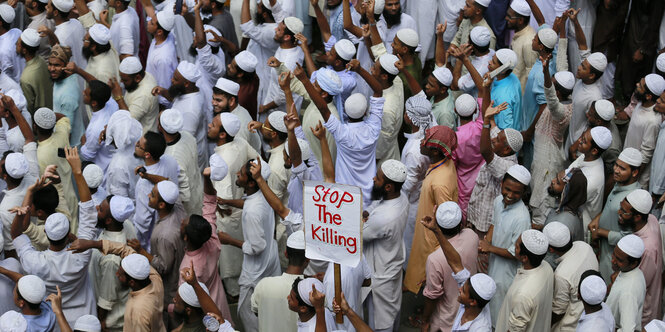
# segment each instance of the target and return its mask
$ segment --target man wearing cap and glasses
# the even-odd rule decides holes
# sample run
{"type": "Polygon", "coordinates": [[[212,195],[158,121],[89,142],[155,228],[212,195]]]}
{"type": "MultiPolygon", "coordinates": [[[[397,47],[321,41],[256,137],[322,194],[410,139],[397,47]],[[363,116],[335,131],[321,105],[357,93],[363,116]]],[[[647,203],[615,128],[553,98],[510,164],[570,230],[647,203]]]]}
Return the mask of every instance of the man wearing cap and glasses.
{"type": "Polygon", "coordinates": [[[644,301],[646,294],[646,285],[643,273],[639,268],[645,248],[643,241],[636,235],[630,234],[622,238],[618,242],[612,254],[612,267],[615,272],[612,275],[610,282],[612,286],[606,301],[615,319],[615,329],[622,331],[633,331],[641,329],[642,314],[644,301]]]}
{"type": "Polygon", "coordinates": [[[34,29],[30,28],[26,28],[21,34],[16,43],[15,49],[17,54],[24,58],[26,64],[19,81],[23,93],[27,102],[27,109],[32,115],[38,108],[45,107],[52,107],[53,97],[53,83],[50,78],[50,74],[46,63],[43,59],[47,59],[50,53],[50,48],[48,48],[46,54],[39,53],[40,39],[39,33],[34,29]]]}

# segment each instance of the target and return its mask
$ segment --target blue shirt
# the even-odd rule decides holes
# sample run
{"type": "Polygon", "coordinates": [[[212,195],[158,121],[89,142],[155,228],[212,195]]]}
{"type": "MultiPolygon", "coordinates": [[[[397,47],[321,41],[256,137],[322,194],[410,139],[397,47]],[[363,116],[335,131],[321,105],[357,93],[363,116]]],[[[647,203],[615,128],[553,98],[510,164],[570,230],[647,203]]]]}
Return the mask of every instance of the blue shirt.
{"type": "MultiPolygon", "coordinates": [[[[519,130],[525,130],[529,128],[538,112],[539,106],[547,103],[544,91],[544,79],[542,63],[539,58],[534,64],[528,76],[522,99],[522,110],[520,116],[521,129],[515,128],[519,130]]],[[[550,61],[550,65],[549,70],[551,74],[556,73],[556,65],[555,61],[550,61]]],[[[552,54],[552,59],[556,59],[556,48],[552,54]]]]}
{"type": "Polygon", "coordinates": [[[40,305],[41,313],[38,315],[23,315],[23,316],[27,322],[27,328],[26,332],[48,332],[53,331],[56,325],[56,317],[52,309],[50,304],[46,302],[41,302],[40,305]]]}
{"type": "Polygon", "coordinates": [[[62,80],[54,82],[53,89],[53,111],[57,113],[61,113],[69,118],[71,125],[70,144],[73,146],[79,145],[81,136],[84,134],[84,129],[81,112],[82,108],[80,109],[82,92],[76,75],[70,75],[70,76],[62,80]]]}
{"type": "Polygon", "coordinates": [[[521,90],[521,84],[518,77],[513,73],[512,73],[503,79],[493,81],[491,91],[491,98],[495,105],[498,106],[504,102],[508,102],[508,108],[495,115],[495,121],[498,127],[502,130],[506,128],[512,128],[520,131],[521,126],[520,119],[522,99],[521,90]]]}
{"type": "Polygon", "coordinates": [[[660,127],[659,133],[658,135],[655,149],[652,158],[652,162],[650,166],[651,175],[650,176],[649,187],[649,191],[653,194],[660,195],[665,192],[665,167],[662,167],[661,162],[665,160],[665,122],[661,122],[660,127]]]}

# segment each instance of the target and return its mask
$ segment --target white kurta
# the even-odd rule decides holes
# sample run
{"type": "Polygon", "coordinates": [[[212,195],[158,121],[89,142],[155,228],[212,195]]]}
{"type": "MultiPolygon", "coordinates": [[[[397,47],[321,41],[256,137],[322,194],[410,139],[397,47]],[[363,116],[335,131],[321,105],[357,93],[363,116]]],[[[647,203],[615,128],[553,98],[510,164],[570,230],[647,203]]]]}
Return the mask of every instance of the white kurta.
{"type": "MultiPolygon", "coordinates": [[[[13,258],[7,258],[0,261],[0,266],[6,269],[11,271],[21,273],[21,264],[17,259],[13,258]]],[[[0,292],[7,295],[12,294],[14,289],[16,285],[13,281],[6,276],[2,275],[0,278],[0,292]]],[[[20,309],[15,305],[14,301],[13,296],[4,296],[3,299],[0,299],[0,312],[6,312],[10,310],[20,311],[20,309]]]]}
{"type": "Polygon", "coordinates": [[[237,116],[240,122],[240,130],[235,137],[239,137],[243,139],[249,143],[255,150],[259,151],[261,148],[261,138],[257,132],[249,132],[248,127],[249,122],[252,121],[251,115],[249,113],[245,108],[238,104],[235,109],[229,112],[237,116]]]}
{"type": "Polygon", "coordinates": [[[420,143],[424,136],[423,130],[416,133],[408,134],[404,134],[407,140],[402,151],[401,161],[407,168],[407,177],[402,187],[402,193],[406,195],[408,200],[408,214],[406,226],[404,233],[404,242],[406,251],[405,268],[410,254],[411,246],[415,229],[415,220],[417,213],[421,187],[430,163],[429,157],[420,154],[420,143]]]}
{"type": "Polygon", "coordinates": [[[197,161],[196,139],[188,132],[182,130],[179,140],[175,143],[166,147],[164,154],[169,155],[175,159],[179,166],[179,174],[178,179],[180,190],[180,198],[183,202],[183,205],[188,215],[193,214],[197,214],[201,215],[203,202],[203,182],[197,161]]]}
{"type": "MultiPolygon", "coordinates": [[[[257,100],[261,103],[264,99],[267,93],[270,79],[270,67],[267,66],[267,60],[274,55],[279,45],[275,42],[274,38],[276,23],[265,23],[258,26],[251,20],[239,26],[243,34],[247,35],[250,40],[247,46],[247,51],[255,55],[258,62],[255,71],[259,78],[259,90],[257,96],[257,100]]],[[[240,22],[236,17],[233,22],[240,22]]],[[[240,36],[237,40],[241,40],[240,36]]]]}
{"type": "Polygon", "coordinates": [[[638,267],[628,272],[620,272],[616,278],[613,284],[606,301],[607,305],[610,309],[615,319],[615,328],[620,332],[637,331],[641,330],[641,323],[643,304],[646,291],[646,283],[642,272],[638,267]]]}
{"type": "Polygon", "coordinates": [[[93,56],[88,59],[88,63],[85,69],[87,72],[103,83],[107,84],[112,77],[120,81],[119,72],[119,60],[118,55],[112,47],[109,51],[93,56]]]}
{"type": "Polygon", "coordinates": [[[289,183],[287,187],[287,190],[289,194],[287,207],[293,212],[303,214],[303,185],[305,180],[316,181],[323,181],[323,176],[316,158],[310,158],[307,162],[307,166],[304,161],[297,166],[291,168],[291,173],[289,183]]]}
{"type": "MultiPolygon", "coordinates": [[[[171,84],[171,79],[178,65],[178,60],[176,56],[175,37],[171,34],[169,34],[164,42],[157,44],[155,39],[152,40],[148,52],[146,63],[145,71],[154,77],[158,86],[168,89],[171,84]]],[[[159,96],[160,104],[167,106],[170,104],[165,98],[159,96]]]]}
{"type": "Polygon", "coordinates": [[[303,275],[297,275],[284,273],[280,276],[270,277],[263,278],[257,285],[251,298],[251,305],[252,311],[258,315],[259,322],[258,326],[260,331],[293,331],[297,326],[298,316],[296,312],[290,310],[288,307],[287,297],[290,293],[293,283],[296,278],[303,278],[303,275]]]}
{"type": "Polygon", "coordinates": [[[372,277],[372,296],[374,307],[374,320],[372,323],[373,328],[381,330],[391,328],[398,317],[402,301],[402,266],[405,260],[403,236],[404,230],[407,220],[408,209],[403,208],[409,203],[406,195],[402,194],[398,197],[390,200],[376,201],[366,209],[370,214],[363,226],[363,254],[373,272],[372,277]]]}
{"type": "MultiPolygon", "coordinates": [[[[573,109],[570,121],[568,135],[565,145],[565,151],[567,151],[570,147],[582,134],[586,130],[587,126],[586,112],[588,111],[592,103],[602,98],[600,80],[588,85],[578,79],[573,89],[572,97],[572,107],[573,109]]],[[[570,68],[576,71],[577,66],[573,67],[571,62],[570,68]]],[[[588,51],[586,51],[586,55],[588,56],[588,51]]],[[[585,55],[582,59],[586,59],[585,55]]]]}
{"type": "Polygon", "coordinates": [[[601,302],[602,309],[596,312],[590,314],[582,313],[575,331],[578,332],[614,332],[615,321],[611,311],[605,302],[601,302]]]}
{"type": "Polygon", "coordinates": [[[143,128],[143,134],[151,130],[156,131],[157,116],[159,115],[159,108],[158,97],[152,95],[152,90],[157,84],[154,77],[150,73],[146,72],[142,80],[139,82],[138,86],[135,90],[125,93],[124,100],[132,117],[133,118],[140,122],[143,128]]]}
{"type": "Polygon", "coordinates": [[[569,166],[566,172],[568,172],[574,168],[580,168],[587,179],[587,198],[586,202],[582,207],[582,216],[585,233],[589,233],[587,227],[591,220],[602,211],[604,187],[605,181],[603,160],[599,158],[593,161],[584,161],[584,155],[582,154],[569,166]]]}
{"type": "MultiPolygon", "coordinates": [[[[577,19],[585,35],[588,49],[590,50],[593,44],[593,31],[596,20],[596,8],[601,1],[595,0],[576,0],[572,6],[577,9],[580,9],[577,19]]],[[[574,74],[580,64],[585,59],[580,60],[580,55],[584,51],[580,51],[578,47],[575,35],[575,26],[573,22],[569,21],[568,24],[568,51],[570,68],[574,68],[573,72],[574,74]]],[[[544,1],[539,1],[538,5],[541,6],[544,1]]],[[[542,10],[544,14],[549,12],[542,10]]],[[[557,0],[557,2],[564,2],[561,0],[557,0]]],[[[552,27],[552,23],[548,22],[552,27]]],[[[559,16],[556,12],[555,15],[559,16]]],[[[532,21],[536,21],[533,18],[532,21]]]]}
{"type": "Polygon", "coordinates": [[[14,28],[0,35],[0,71],[7,73],[14,80],[18,82],[20,79],[23,69],[25,66],[25,60],[16,53],[16,43],[21,34],[21,30],[14,28]]]}
{"type": "MultiPolygon", "coordinates": [[[[643,107],[640,102],[636,107],[631,116],[623,148],[633,148],[637,149],[641,152],[643,159],[642,163],[647,165],[644,171],[640,173],[640,184],[647,186],[650,178],[650,166],[652,159],[655,150],[661,123],[663,122],[663,116],[654,110],[654,105],[650,107],[643,107]]],[[[660,159],[656,162],[662,162],[660,159]]]]}
{"type": "Polygon", "coordinates": [[[552,304],[553,274],[551,266],[546,262],[542,260],[540,266],[527,270],[519,268],[512,284],[507,293],[498,315],[498,320],[496,323],[496,331],[523,331],[536,332],[547,331],[551,328],[552,304]]]}
{"type": "Polygon", "coordinates": [[[111,43],[119,55],[127,54],[137,56],[138,54],[140,38],[139,31],[139,18],[137,13],[133,7],[128,6],[126,10],[121,13],[116,12],[113,16],[110,29],[111,39],[111,43]]]}
{"type": "MultiPolygon", "coordinates": [[[[363,311],[362,304],[364,299],[361,295],[365,293],[362,289],[362,285],[365,279],[372,279],[372,270],[363,256],[357,266],[353,268],[344,265],[340,265],[340,272],[342,283],[342,291],[345,295],[349,307],[355,311],[362,319],[363,311]]],[[[326,294],[334,294],[334,263],[329,263],[325,273],[323,282],[326,294]]],[[[347,317],[344,317],[344,324],[336,324],[336,330],[343,330],[349,332],[355,332],[355,329],[350,322],[347,317]]],[[[327,312],[331,312],[332,303],[334,296],[327,296],[325,300],[326,304],[327,312]]]]}
{"type": "MultiPolygon", "coordinates": [[[[409,15],[405,13],[402,13],[400,19],[400,24],[388,28],[385,20],[382,15],[382,17],[377,23],[377,28],[382,29],[386,32],[384,43],[388,53],[392,54],[393,50],[391,45],[396,35],[399,30],[409,28],[418,31],[418,26],[415,20],[409,15]]],[[[420,43],[416,51],[416,52],[420,52],[420,43]]]]}
{"type": "Polygon", "coordinates": [[[103,108],[93,113],[85,132],[86,143],[80,147],[80,152],[81,158],[84,160],[91,161],[101,168],[105,172],[116,149],[111,145],[106,145],[105,142],[99,143],[99,137],[102,130],[104,130],[112,114],[118,109],[118,105],[114,100],[110,99],[103,108]]]}
{"type": "MultiPolygon", "coordinates": [[[[274,102],[278,107],[270,111],[280,111],[287,112],[285,104],[285,95],[278,82],[278,74],[276,68],[270,68],[268,77],[266,94],[262,103],[264,105],[274,102]]],[[[297,64],[303,64],[304,56],[302,49],[298,46],[292,48],[286,49],[279,47],[273,55],[290,70],[294,70],[297,64]]],[[[267,112],[260,115],[261,120],[267,116],[267,112]]]]}
{"type": "Polygon", "coordinates": [[[207,139],[207,132],[206,127],[208,123],[207,120],[207,114],[205,113],[204,96],[200,91],[181,95],[177,97],[173,100],[172,108],[180,111],[183,118],[183,126],[182,131],[186,131],[196,138],[196,141],[198,153],[198,165],[201,171],[204,169],[208,162],[207,139]]]}
{"type": "Polygon", "coordinates": [[[134,148],[133,145],[123,150],[118,150],[113,154],[106,171],[106,190],[108,194],[124,196],[134,199],[135,197],[135,188],[138,177],[134,172],[135,168],[141,164],[141,160],[135,157],[134,156],[134,148]]]}
{"type": "Polygon", "coordinates": [[[54,33],[58,39],[60,45],[71,47],[72,56],[71,61],[74,61],[79,68],[87,68],[87,61],[82,54],[83,40],[86,33],[86,30],[78,19],[70,19],[69,20],[58,25],[56,25],[54,33]]]}

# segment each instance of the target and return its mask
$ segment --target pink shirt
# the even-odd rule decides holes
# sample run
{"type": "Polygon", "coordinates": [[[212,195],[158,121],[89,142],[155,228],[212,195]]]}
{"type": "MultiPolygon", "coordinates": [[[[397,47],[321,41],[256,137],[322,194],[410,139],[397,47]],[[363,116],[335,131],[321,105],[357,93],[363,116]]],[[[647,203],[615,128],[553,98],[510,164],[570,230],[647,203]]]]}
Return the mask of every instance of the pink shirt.
{"type": "Polygon", "coordinates": [[[661,319],[660,311],[662,296],[661,282],[662,278],[662,259],[660,227],[657,218],[653,215],[649,214],[648,221],[646,225],[634,234],[640,237],[644,241],[645,249],[639,267],[643,273],[646,284],[646,295],[644,300],[642,318],[642,326],[644,326],[654,319],[661,319]]]}
{"type": "MultiPolygon", "coordinates": [[[[453,277],[453,272],[448,264],[443,252],[439,247],[433,253],[428,256],[426,268],[426,284],[422,294],[431,300],[437,300],[436,307],[430,319],[430,331],[451,331],[459,306],[457,300],[459,293],[459,288],[457,282],[453,277]]],[[[478,237],[474,231],[468,228],[463,228],[459,234],[449,240],[452,245],[460,254],[463,266],[469,271],[471,275],[475,274],[477,269],[478,237]]]]}
{"type": "Polygon", "coordinates": [[[464,220],[466,219],[467,209],[468,203],[473,189],[475,185],[477,175],[485,161],[480,152],[480,139],[483,122],[482,117],[480,114],[477,119],[466,124],[458,127],[456,131],[458,146],[453,153],[453,159],[457,169],[459,198],[458,203],[462,211],[464,220]]]}

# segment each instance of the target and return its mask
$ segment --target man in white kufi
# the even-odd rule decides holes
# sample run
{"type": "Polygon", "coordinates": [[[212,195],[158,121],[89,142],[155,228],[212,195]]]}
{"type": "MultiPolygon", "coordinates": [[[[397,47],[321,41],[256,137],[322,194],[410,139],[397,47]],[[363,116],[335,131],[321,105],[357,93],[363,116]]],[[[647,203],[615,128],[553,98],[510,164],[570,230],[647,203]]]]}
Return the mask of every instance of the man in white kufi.
{"type": "Polygon", "coordinates": [[[112,115],[106,127],[104,144],[114,146],[116,149],[106,171],[106,192],[111,195],[118,195],[132,198],[135,198],[135,188],[138,177],[134,170],[140,164],[140,160],[134,156],[134,146],[141,137],[143,130],[140,123],[131,117],[129,112],[124,110],[119,110],[112,115]]]}

